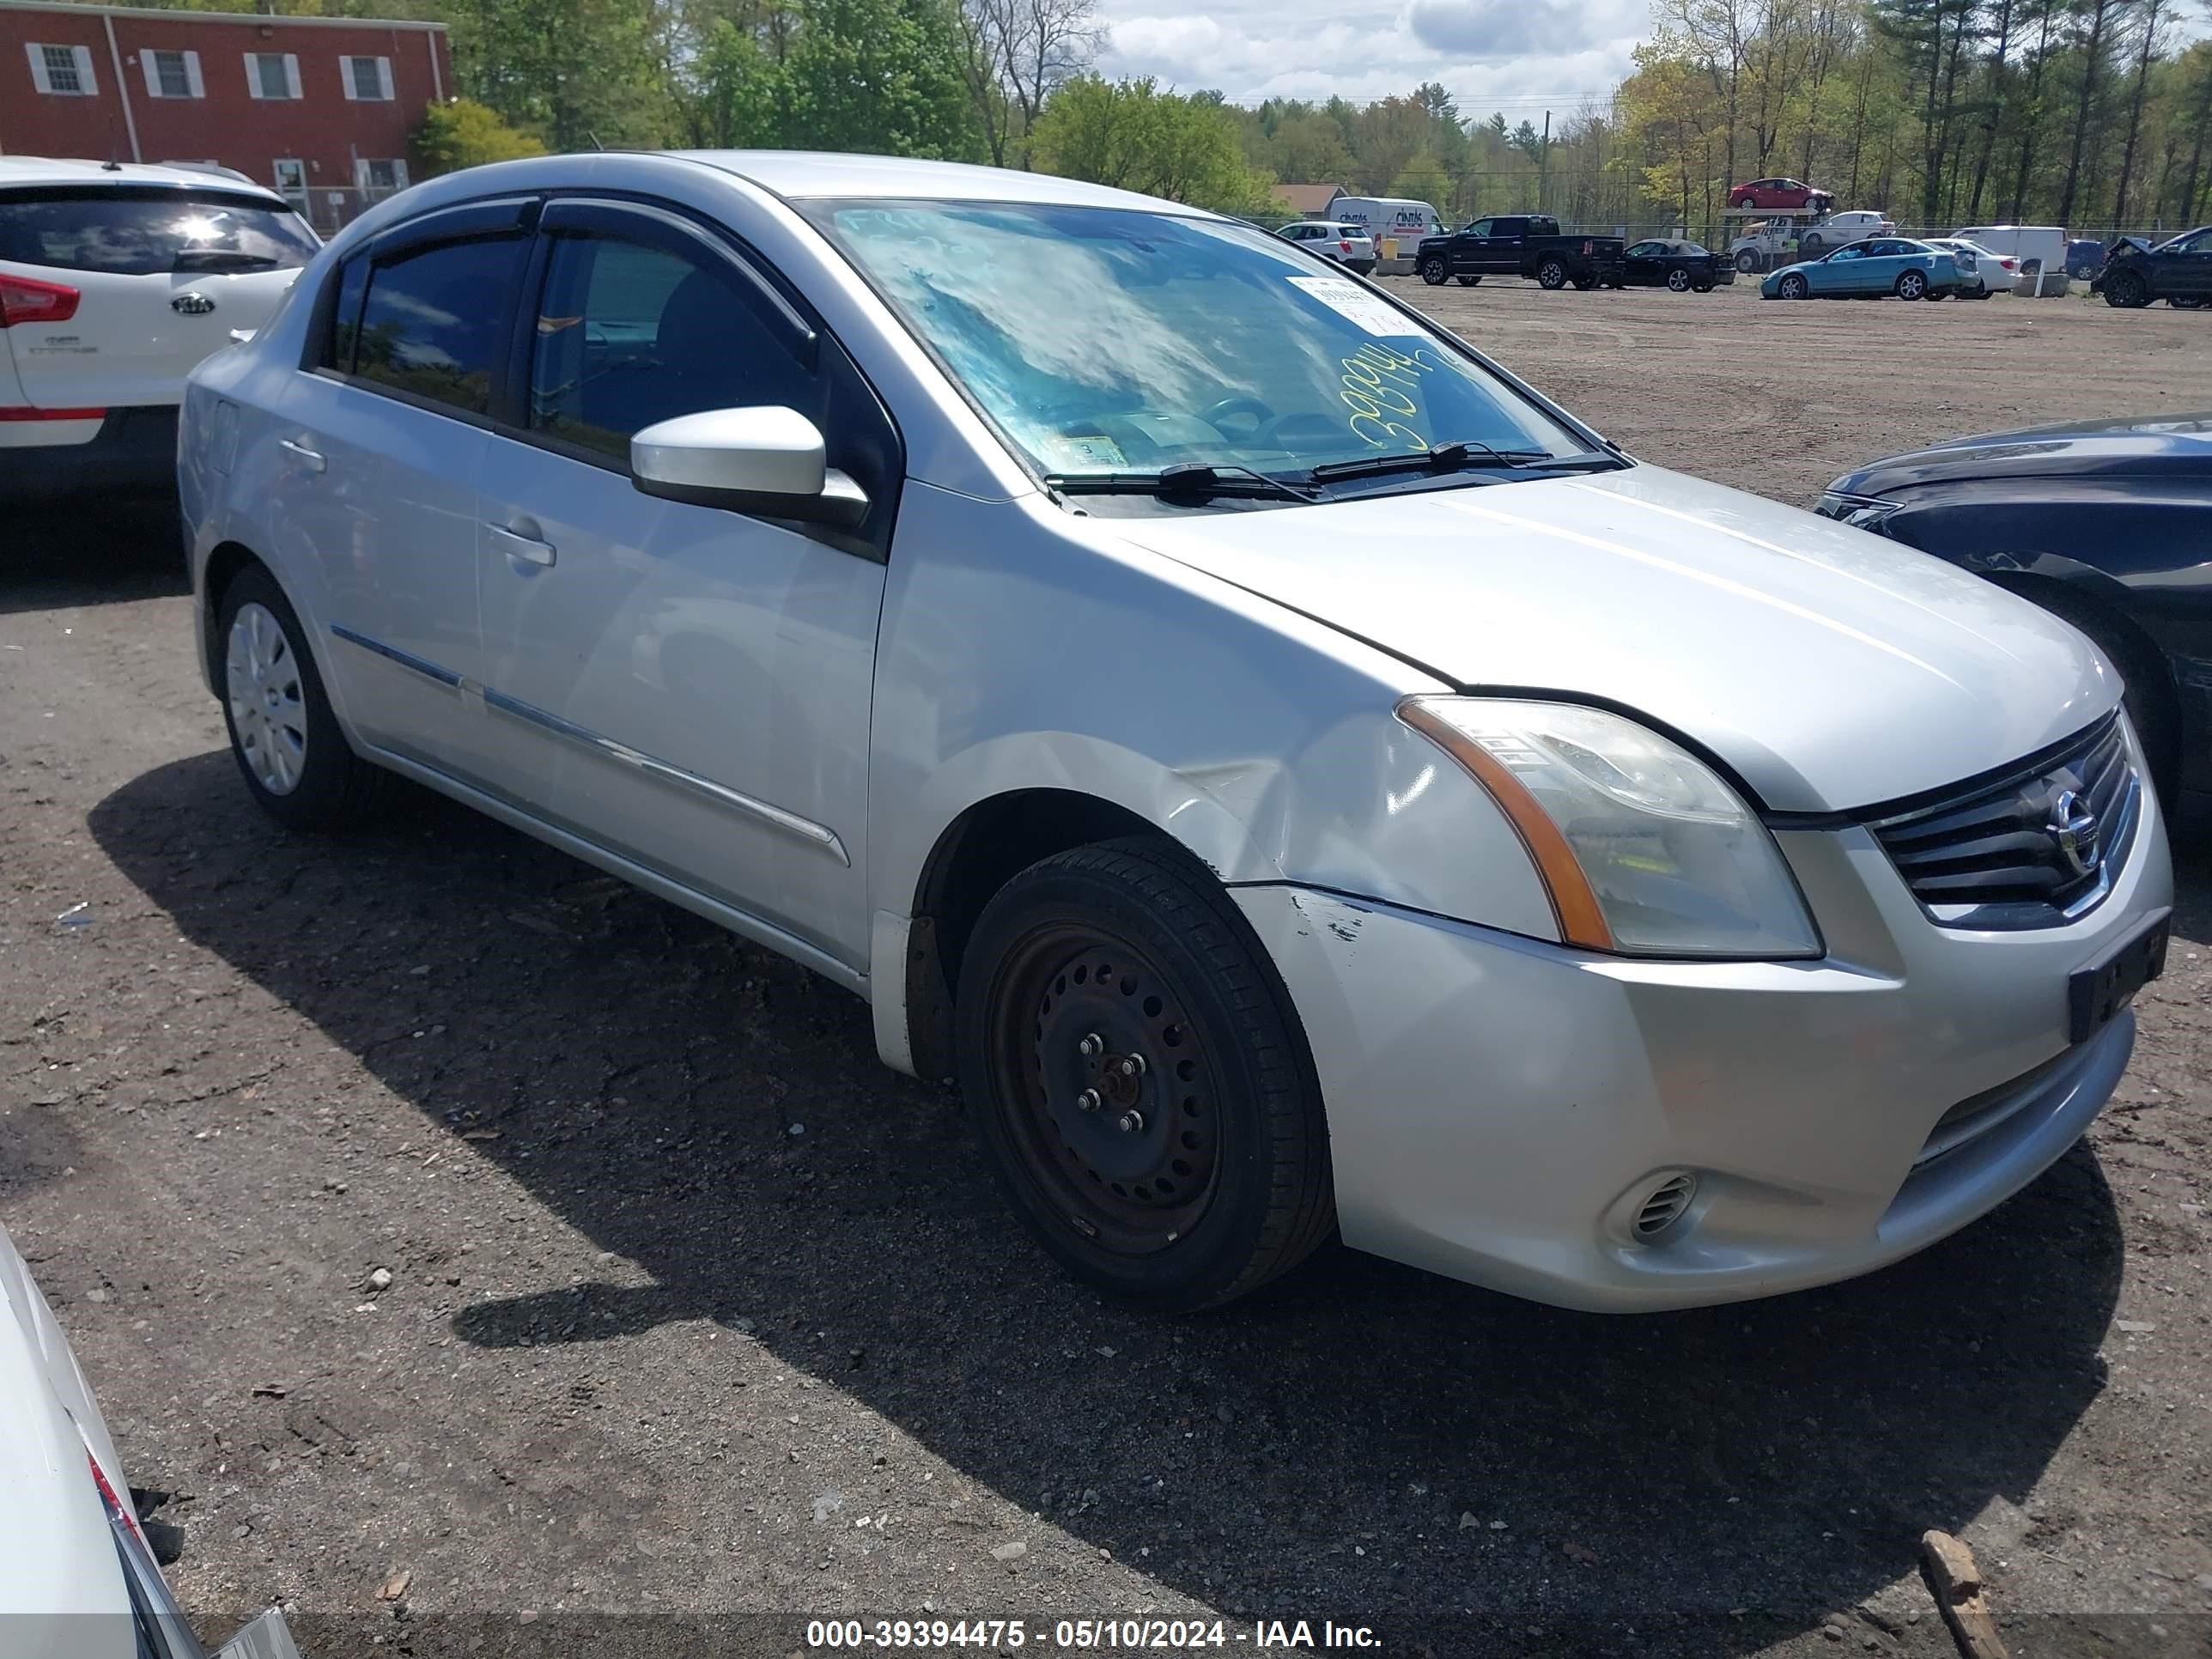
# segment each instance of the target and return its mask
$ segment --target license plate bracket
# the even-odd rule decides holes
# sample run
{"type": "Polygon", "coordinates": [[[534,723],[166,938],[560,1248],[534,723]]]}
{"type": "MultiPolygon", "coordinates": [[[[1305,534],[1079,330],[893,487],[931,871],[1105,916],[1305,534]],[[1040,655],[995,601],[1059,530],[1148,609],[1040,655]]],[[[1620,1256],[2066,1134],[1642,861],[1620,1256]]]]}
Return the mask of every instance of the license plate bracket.
{"type": "Polygon", "coordinates": [[[2148,923],[2094,962],[2075,971],[2069,979],[2069,1041],[2076,1044],[2087,1040],[2125,1008],[2141,988],[2162,975],[2170,932],[2170,910],[2159,912],[2148,923]]]}

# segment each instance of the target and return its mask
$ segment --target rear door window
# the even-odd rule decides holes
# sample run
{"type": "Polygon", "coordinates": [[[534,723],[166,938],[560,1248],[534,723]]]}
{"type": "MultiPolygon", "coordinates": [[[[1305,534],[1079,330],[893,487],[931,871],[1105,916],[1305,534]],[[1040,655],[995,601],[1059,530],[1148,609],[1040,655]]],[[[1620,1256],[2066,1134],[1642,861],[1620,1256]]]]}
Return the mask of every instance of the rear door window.
{"type": "Polygon", "coordinates": [[[309,262],[320,245],[304,221],[291,210],[256,198],[216,191],[121,186],[96,189],[37,190],[0,193],[0,260],[63,270],[121,275],[147,275],[185,271],[221,272],[298,269],[309,262]]]}
{"type": "Polygon", "coordinates": [[[489,414],[494,368],[505,348],[510,295],[519,277],[526,243],[518,236],[438,244],[375,265],[368,278],[355,349],[354,375],[476,416],[489,414]]]}

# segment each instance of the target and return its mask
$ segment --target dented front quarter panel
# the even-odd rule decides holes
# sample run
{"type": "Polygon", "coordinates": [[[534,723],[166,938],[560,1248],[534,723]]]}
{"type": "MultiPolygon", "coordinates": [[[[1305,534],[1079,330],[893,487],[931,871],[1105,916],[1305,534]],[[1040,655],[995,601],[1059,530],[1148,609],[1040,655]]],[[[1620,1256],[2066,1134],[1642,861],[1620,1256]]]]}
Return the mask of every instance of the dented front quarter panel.
{"type": "Polygon", "coordinates": [[[1024,789],[1069,790],[1118,805],[1178,841],[1229,884],[1291,884],[1377,898],[1543,939],[1558,938],[1550,903],[1511,826],[1479,786],[1393,714],[1404,696],[1449,690],[1430,674],[1268,600],[1128,543],[1110,521],[1072,515],[1039,495],[992,501],[911,483],[902,501],[901,539],[930,549],[928,558],[892,559],[878,651],[871,761],[872,904],[879,920],[872,984],[886,1059],[901,1060],[884,1004],[903,996],[895,956],[931,853],[949,827],[975,805],[1024,789]]]}

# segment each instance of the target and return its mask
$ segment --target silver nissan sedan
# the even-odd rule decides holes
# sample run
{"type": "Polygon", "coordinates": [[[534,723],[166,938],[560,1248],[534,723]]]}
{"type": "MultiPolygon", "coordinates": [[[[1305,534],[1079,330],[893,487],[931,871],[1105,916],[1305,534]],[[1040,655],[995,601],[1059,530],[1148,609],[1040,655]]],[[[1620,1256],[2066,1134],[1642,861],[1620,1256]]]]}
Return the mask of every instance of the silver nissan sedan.
{"type": "Polygon", "coordinates": [[[2161,969],[2172,884],[2161,820],[2113,667],[2069,626],[1990,584],[1858,530],[1640,463],[1392,295],[1258,229],[1182,205],[1040,175],[842,155],[557,155],[458,173],[386,200],[322,251],[266,328],[198,368],[183,412],[179,464],[203,655],[252,796],[302,831],[356,819],[394,774],[431,787],[805,964],[866,999],[887,1065],[960,1085],[1012,1207],[1046,1249],[1089,1284],[1166,1310],[1216,1304],[1270,1280],[1328,1239],[1555,1304],[1631,1311],[1747,1298],[1862,1273],[1942,1238],[2031,1182],[2083,1133],[2129,1060],[2134,993],[2161,969]]]}

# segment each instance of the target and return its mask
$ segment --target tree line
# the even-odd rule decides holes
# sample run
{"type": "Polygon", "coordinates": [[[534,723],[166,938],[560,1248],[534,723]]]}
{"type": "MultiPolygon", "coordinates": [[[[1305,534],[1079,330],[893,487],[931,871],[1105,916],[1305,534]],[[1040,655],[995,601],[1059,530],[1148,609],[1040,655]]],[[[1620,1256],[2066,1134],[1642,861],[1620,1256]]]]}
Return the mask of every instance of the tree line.
{"type": "MultiPolygon", "coordinates": [[[[943,157],[1049,171],[1257,217],[1285,216],[1271,195],[1275,183],[1336,183],[1357,193],[1425,199],[1456,220],[1491,212],[1547,210],[1581,228],[1666,228],[1717,237],[1731,183],[1791,174],[1924,230],[1976,222],[2056,222],[2084,231],[2177,229],[2212,217],[2212,41],[2187,38],[2196,0],[1654,0],[1654,30],[1616,89],[1535,122],[1465,111],[1440,82],[1368,102],[1276,99],[1238,107],[1219,94],[1097,73],[1108,38],[1093,0],[263,0],[280,10],[431,17],[449,23],[463,102],[434,113],[420,141],[433,167],[536,151],[626,147],[803,147],[943,157]]],[[[237,0],[181,0],[187,6],[234,7],[237,0]]]]}

